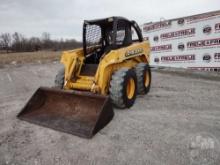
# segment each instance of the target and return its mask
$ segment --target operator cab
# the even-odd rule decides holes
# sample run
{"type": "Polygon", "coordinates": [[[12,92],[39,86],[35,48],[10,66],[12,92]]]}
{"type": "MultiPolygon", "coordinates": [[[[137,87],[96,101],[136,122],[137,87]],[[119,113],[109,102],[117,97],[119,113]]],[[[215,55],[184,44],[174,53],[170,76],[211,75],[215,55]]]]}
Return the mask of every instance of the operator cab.
{"type": "Polygon", "coordinates": [[[139,42],[143,41],[143,39],[140,28],[137,25],[135,21],[130,21],[125,18],[121,17],[109,17],[111,18],[100,19],[88,21],[84,21],[83,32],[83,48],[86,59],[85,63],[88,64],[98,64],[100,60],[101,57],[107,54],[112,50],[117,49],[131,45],[134,41],[139,41],[139,42]],[[133,40],[132,35],[132,33],[134,33],[133,35],[137,36],[137,40],[133,40]]]}

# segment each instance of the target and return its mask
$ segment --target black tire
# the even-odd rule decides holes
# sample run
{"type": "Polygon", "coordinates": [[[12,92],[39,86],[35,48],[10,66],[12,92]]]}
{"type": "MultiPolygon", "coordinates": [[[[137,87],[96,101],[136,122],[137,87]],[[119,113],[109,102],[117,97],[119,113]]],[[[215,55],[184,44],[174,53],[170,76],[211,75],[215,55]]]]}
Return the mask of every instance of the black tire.
{"type": "Polygon", "coordinates": [[[150,91],[151,81],[151,70],[148,64],[144,63],[139,63],[135,68],[135,70],[137,78],[137,93],[140,94],[146,94],[150,91]],[[148,77],[148,81],[147,79],[148,77]]]}
{"type": "Polygon", "coordinates": [[[64,83],[64,79],[65,69],[63,68],[59,70],[55,78],[54,87],[59,89],[63,89],[64,83]]]}
{"type": "Polygon", "coordinates": [[[137,81],[135,71],[132,69],[126,68],[122,68],[114,73],[110,82],[110,88],[109,90],[110,94],[110,98],[113,104],[117,107],[122,109],[125,108],[129,108],[134,104],[136,97],[137,81]],[[129,90],[127,91],[128,86],[132,85],[130,86],[132,86],[131,89],[132,87],[131,96],[129,93],[129,90]],[[130,97],[128,96],[130,95],[130,97]],[[132,88],[133,87],[135,88],[132,88]]]}

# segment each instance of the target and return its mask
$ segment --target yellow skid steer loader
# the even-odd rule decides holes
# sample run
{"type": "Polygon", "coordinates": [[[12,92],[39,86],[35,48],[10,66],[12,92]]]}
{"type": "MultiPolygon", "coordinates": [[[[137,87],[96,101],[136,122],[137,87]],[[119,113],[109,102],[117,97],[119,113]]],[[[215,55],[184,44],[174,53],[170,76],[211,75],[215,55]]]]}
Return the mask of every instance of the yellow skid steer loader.
{"type": "Polygon", "coordinates": [[[40,87],[34,94],[18,115],[18,118],[37,124],[82,137],[90,138],[101,129],[110,122],[114,114],[112,106],[113,105],[119,108],[129,108],[134,104],[137,94],[144,94],[149,93],[151,81],[151,71],[149,65],[149,59],[150,47],[148,42],[143,40],[140,28],[135,21],[130,21],[122,17],[111,17],[103,19],[84,21],[83,30],[83,48],[63,52],[61,59],[63,67],[56,76],[55,81],[55,88],[40,87]]]}

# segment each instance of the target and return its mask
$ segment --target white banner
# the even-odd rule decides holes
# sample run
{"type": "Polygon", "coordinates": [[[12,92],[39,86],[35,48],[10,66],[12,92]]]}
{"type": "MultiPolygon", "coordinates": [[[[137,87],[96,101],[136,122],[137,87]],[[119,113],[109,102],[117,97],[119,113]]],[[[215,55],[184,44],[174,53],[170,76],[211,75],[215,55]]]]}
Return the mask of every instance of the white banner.
{"type": "Polygon", "coordinates": [[[214,11],[216,12],[211,12],[192,16],[152,23],[148,23],[141,26],[144,38],[150,41],[151,47],[151,57],[150,64],[153,66],[157,66],[178,67],[195,69],[216,71],[220,71],[220,11],[214,11]]]}

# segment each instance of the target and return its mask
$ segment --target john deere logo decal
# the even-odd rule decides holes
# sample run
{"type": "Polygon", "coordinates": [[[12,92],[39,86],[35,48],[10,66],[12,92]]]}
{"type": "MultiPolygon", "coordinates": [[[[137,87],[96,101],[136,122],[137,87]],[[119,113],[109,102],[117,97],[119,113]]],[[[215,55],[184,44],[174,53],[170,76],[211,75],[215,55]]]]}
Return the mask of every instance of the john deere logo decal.
{"type": "Polygon", "coordinates": [[[139,49],[130,50],[125,53],[126,58],[127,57],[135,55],[142,53],[143,53],[143,49],[141,48],[137,48],[139,49]]]}

